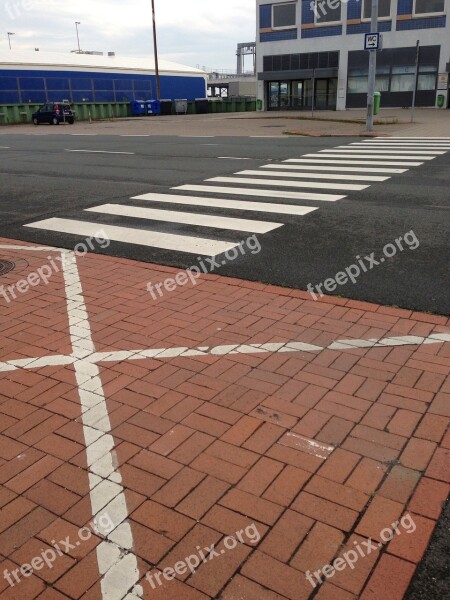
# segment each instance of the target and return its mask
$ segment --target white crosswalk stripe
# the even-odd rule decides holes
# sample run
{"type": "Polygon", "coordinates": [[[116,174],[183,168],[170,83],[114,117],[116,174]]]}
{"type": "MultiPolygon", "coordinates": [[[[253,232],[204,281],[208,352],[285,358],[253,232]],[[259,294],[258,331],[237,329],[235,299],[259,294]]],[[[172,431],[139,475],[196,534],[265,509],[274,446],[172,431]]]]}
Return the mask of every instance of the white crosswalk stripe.
{"type": "MultiPolygon", "coordinates": [[[[416,150],[392,149],[387,150],[383,149],[380,150],[371,148],[371,152],[376,154],[391,153],[411,155],[417,155],[421,154],[426,155],[430,155],[434,156],[447,153],[444,151],[428,151],[416,150]]],[[[351,153],[354,152],[358,153],[360,152],[362,153],[366,151],[365,149],[357,148],[353,147],[349,148],[345,146],[341,146],[332,149],[331,152],[351,153]]],[[[319,152],[325,152],[324,150],[319,152]]]]}
{"type": "Polygon", "coordinates": [[[328,150],[327,153],[319,154],[306,154],[305,157],[311,157],[318,158],[322,157],[327,158],[339,158],[346,159],[350,158],[359,159],[369,159],[378,158],[384,160],[399,160],[403,161],[410,160],[433,160],[434,156],[414,156],[386,154],[376,155],[372,154],[358,153],[358,151],[352,151],[352,153],[343,152],[339,150],[328,150]]]}
{"type": "Polygon", "coordinates": [[[25,226],[28,227],[84,236],[98,236],[100,231],[106,235],[109,240],[138,245],[149,246],[169,250],[175,250],[195,254],[201,254],[207,256],[215,256],[230,250],[238,245],[239,241],[233,242],[228,242],[191,236],[177,235],[119,226],[114,226],[103,223],[82,221],[58,218],[53,218],[25,226]]]}
{"type": "Polygon", "coordinates": [[[210,198],[191,196],[187,196],[164,194],[149,193],[131,198],[133,200],[156,202],[194,206],[212,207],[223,208],[234,210],[272,213],[303,216],[318,209],[317,208],[285,204],[262,203],[251,201],[240,201],[228,199],[210,198]]]}
{"type": "Polygon", "coordinates": [[[288,187],[293,187],[317,189],[322,189],[347,191],[360,191],[367,188],[368,186],[353,184],[342,184],[318,182],[302,182],[287,180],[280,180],[262,179],[231,177],[216,177],[205,180],[208,182],[227,183],[273,186],[288,187]]]}
{"type": "Polygon", "coordinates": [[[235,230],[256,233],[266,233],[282,226],[282,224],[278,223],[241,219],[194,213],[128,206],[113,204],[105,204],[103,205],[87,209],[85,210],[91,212],[143,219],[186,224],[220,229],[235,230]]]}
{"type": "Polygon", "coordinates": [[[345,198],[345,196],[328,194],[320,194],[301,192],[278,191],[259,189],[253,189],[216,186],[186,184],[172,188],[175,189],[185,191],[202,192],[222,194],[243,195],[265,197],[283,198],[297,200],[327,201],[332,202],[345,198]]]}
{"type": "Polygon", "coordinates": [[[68,234],[81,237],[98,236],[100,231],[112,241],[196,255],[215,256],[225,253],[242,244],[244,233],[264,235],[281,230],[286,223],[291,223],[293,217],[303,218],[328,204],[337,202],[348,197],[335,192],[362,192],[374,184],[388,181],[392,176],[401,175],[447,153],[450,148],[450,138],[376,138],[359,141],[286,160],[236,172],[232,175],[207,178],[202,184],[186,184],[173,187],[174,193],[147,193],[131,197],[131,203],[107,203],[86,209],[82,212],[83,218],[52,218],[24,225],[30,228],[68,234]],[[279,198],[290,202],[279,202],[279,198]]]}
{"type": "Polygon", "coordinates": [[[253,170],[246,170],[235,173],[237,175],[246,175],[257,176],[278,177],[303,178],[307,178],[330,180],[341,180],[364,181],[380,182],[388,180],[389,177],[365,175],[356,175],[352,173],[347,175],[337,174],[316,173],[306,172],[302,173],[298,172],[285,172],[253,170]]]}
{"type": "Polygon", "coordinates": [[[259,168],[266,169],[298,170],[305,169],[309,171],[332,171],[336,173],[342,172],[346,172],[350,173],[354,172],[365,173],[380,173],[401,174],[407,172],[408,169],[384,168],[372,168],[368,167],[364,168],[360,167],[351,167],[335,166],[331,167],[327,166],[310,164],[302,166],[301,164],[271,164],[263,165],[259,168]]]}
{"type": "MultiPolygon", "coordinates": [[[[370,165],[381,166],[385,165],[390,166],[419,166],[423,164],[422,162],[403,162],[383,161],[349,160],[347,159],[350,157],[345,157],[347,160],[336,160],[336,156],[333,155],[329,156],[310,154],[306,154],[305,157],[314,157],[316,158],[290,159],[284,161],[289,163],[304,164],[320,164],[335,165],[339,166],[344,165],[370,165]],[[332,158],[335,160],[328,160],[332,158]]],[[[331,167],[327,167],[328,170],[331,167]]]]}

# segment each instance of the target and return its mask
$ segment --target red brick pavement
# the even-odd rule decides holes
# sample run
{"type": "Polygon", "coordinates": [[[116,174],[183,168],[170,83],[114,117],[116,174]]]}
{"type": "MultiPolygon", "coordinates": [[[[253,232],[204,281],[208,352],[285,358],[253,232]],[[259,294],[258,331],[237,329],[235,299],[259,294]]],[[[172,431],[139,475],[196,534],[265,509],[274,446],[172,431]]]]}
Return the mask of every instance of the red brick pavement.
{"type": "MultiPolygon", "coordinates": [[[[307,600],[313,592],[318,600],[401,600],[423,555],[449,490],[450,343],[313,352],[236,354],[102,362],[99,367],[114,436],[116,468],[122,479],[144,597],[151,600],[307,600]],[[417,530],[402,533],[331,577],[314,591],[304,575],[316,571],[371,537],[378,544],[381,532],[409,512],[417,530]],[[144,575],[158,572],[215,543],[219,556],[158,586],[153,590],[144,575]],[[230,551],[223,548],[224,538],[255,523],[261,539],[256,543],[246,541],[230,551]]],[[[155,302],[146,291],[146,282],[156,283],[176,273],[175,269],[98,256],[90,256],[77,260],[97,352],[159,348],[298,341],[325,347],[339,339],[364,339],[449,332],[447,318],[337,298],[313,302],[306,293],[216,276],[205,276],[196,287],[183,287],[155,302]]],[[[0,572],[17,569],[57,541],[77,537],[77,529],[93,521],[79,394],[72,364],[0,372],[0,572]]],[[[63,276],[55,274],[48,285],[38,285],[8,305],[0,295],[0,361],[71,353],[63,276]]],[[[96,549],[102,536],[96,535],[62,555],[52,567],[25,574],[13,588],[0,577],[0,599],[69,599],[100,600],[102,596],[96,549]]],[[[19,250],[0,250],[2,257],[18,262],[20,269],[0,279],[8,286],[44,263],[46,254],[19,250]]]]}

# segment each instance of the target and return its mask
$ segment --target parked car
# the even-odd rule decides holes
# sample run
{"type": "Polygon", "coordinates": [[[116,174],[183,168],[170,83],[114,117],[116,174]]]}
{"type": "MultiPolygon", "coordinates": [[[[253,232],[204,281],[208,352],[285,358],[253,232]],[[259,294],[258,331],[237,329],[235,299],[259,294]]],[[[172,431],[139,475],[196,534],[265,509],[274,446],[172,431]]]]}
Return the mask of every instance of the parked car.
{"type": "Polygon", "coordinates": [[[42,106],[32,116],[32,120],[35,125],[43,123],[58,125],[63,122],[66,122],[72,125],[75,120],[75,115],[70,105],[67,103],[60,102],[62,103],[49,103],[42,106]]]}

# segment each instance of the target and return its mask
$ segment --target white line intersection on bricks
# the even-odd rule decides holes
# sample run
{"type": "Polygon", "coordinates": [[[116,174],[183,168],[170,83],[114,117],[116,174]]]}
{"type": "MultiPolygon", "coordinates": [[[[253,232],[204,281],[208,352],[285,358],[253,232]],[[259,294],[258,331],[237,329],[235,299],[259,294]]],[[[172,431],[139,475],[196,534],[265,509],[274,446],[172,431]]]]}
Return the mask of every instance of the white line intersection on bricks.
{"type": "Polygon", "coordinates": [[[137,559],[133,552],[133,540],[131,528],[128,522],[128,513],[121,475],[115,466],[114,441],[98,364],[105,362],[116,362],[128,360],[142,360],[151,358],[164,359],[199,356],[222,356],[242,354],[298,352],[318,352],[327,349],[344,351],[359,348],[386,347],[430,344],[450,342],[450,331],[432,334],[428,337],[414,336],[395,336],[378,339],[357,339],[338,340],[324,347],[297,341],[256,344],[231,344],[211,347],[205,346],[194,348],[183,347],[101,352],[96,352],[75,255],[72,251],[52,247],[38,246],[0,245],[0,249],[31,251],[59,252],[67,259],[62,261],[62,271],[65,283],[69,333],[72,344],[72,353],[68,355],[53,355],[0,362],[0,372],[9,372],[20,369],[35,369],[56,365],[73,365],[81,404],[83,431],[86,447],[91,506],[94,518],[101,513],[107,513],[117,525],[96,548],[103,600],[121,600],[128,597],[137,598],[142,597],[143,591],[138,583],[140,578],[137,559]],[[133,588],[133,595],[128,593],[133,588]]]}

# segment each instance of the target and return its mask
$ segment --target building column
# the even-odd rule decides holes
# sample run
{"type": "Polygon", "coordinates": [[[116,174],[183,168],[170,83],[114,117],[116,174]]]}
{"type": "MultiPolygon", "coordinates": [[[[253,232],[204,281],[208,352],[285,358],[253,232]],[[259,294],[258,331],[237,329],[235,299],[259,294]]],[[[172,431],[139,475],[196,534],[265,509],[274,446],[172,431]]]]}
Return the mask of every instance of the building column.
{"type": "Polygon", "coordinates": [[[347,83],[348,61],[348,50],[340,50],[339,65],[338,84],[337,97],[337,101],[336,110],[346,110],[347,83]]]}

